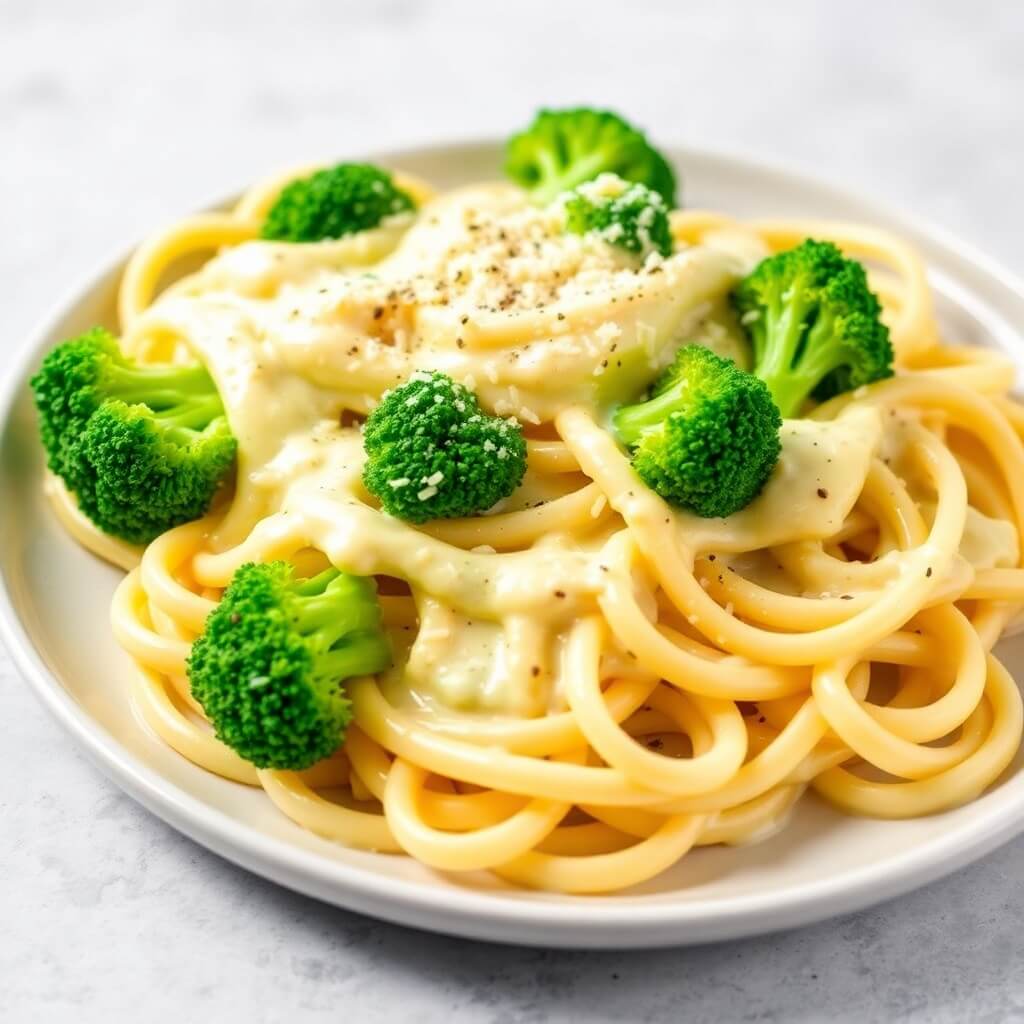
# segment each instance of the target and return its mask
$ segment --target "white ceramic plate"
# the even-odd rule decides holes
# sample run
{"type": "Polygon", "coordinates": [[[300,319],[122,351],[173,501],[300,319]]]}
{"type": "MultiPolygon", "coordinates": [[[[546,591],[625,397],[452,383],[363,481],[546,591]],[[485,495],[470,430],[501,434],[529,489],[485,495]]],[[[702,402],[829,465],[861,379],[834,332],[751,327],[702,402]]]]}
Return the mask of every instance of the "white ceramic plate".
{"type": "MultiPolygon", "coordinates": [[[[0,627],[19,668],[46,706],[114,781],[155,814],[208,848],[265,877],[335,904],[388,920],[468,937],[551,946],[628,947],[697,943],[789,927],[860,908],[915,888],[976,859],[1024,829],[1024,775],[1019,758],[1002,782],[977,802],[945,814],[902,823],[846,818],[810,797],[801,802],[789,826],[772,839],[750,848],[702,848],[651,883],[608,897],[570,897],[512,890],[486,876],[444,877],[406,858],[348,850],[304,831],[281,815],[260,791],[227,782],[192,765],[141,728],[128,706],[128,661],[110,636],[107,608],[119,574],[77,547],[60,529],[41,495],[42,456],[26,380],[45,351],[62,339],[110,317],[120,261],[113,261],[59,305],[25,345],[23,357],[6,380],[0,439],[0,627]]],[[[747,215],[843,218],[884,225],[915,241],[927,258],[946,335],[962,342],[998,346],[1022,361],[1024,347],[1012,324],[1024,324],[1024,286],[967,246],[862,199],[779,169],[698,151],[672,153],[683,174],[685,203],[747,215]]],[[[378,159],[446,186],[498,176],[500,149],[486,143],[444,146],[382,155],[378,159]]],[[[1004,642],[1000,651],[1017,678],[1024,678],[1024,640],[1004,642]]]]}

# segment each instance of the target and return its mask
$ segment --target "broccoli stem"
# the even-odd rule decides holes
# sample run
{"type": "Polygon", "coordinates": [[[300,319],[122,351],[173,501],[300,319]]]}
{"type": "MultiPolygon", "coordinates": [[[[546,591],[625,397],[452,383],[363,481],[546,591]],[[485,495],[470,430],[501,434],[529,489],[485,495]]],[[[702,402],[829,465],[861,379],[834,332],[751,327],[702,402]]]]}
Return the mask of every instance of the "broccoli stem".
{"type": "Polygon", "coordinates": [[[595,152],[573,163],[567,168],[558,166],[551,151],[543,150],[538,155],[538,162],[542,165],[543,173],[542,182],[533,192],[534,198],[541,203],[549,202],[559,195],[595,178],[607,166],[608,158],[602,151],[595,152]]]}
{"type": "Polygon", "coordinates": [[[187,439],[187,431],[202,431],[215,419],[224,413],[223,405],[218,395],[214,394],[189,399],[155,413],[154,420],[162,427],[172,434],[183,440],[187,439]]]}
{"type": "Polygon", "coordinates": [[[845,360],[844,346],[838,339],[839,333],[836,329],[836,316],[830,309],[819,310],[816,320],[808,332],[797,369],[807,386],[806,395],[822,378],[842,364],[845,360]]]}
{"type": "MultiPolygon", "coordinates": [[[[293,603],[292,617],[296,630],[306,636],[315,634],[324,651],[334,654],[333,646],[341,639],[352,634],[379,628],[379,610],[375,601],[364,600],[352,600],[354,589],[350,577],[343,577],[337,569],[331,568],[295,586],[294,591],[297,599],[293,603]]],[[[357,592],[359,597],[369,596],[370,588],[361,580],[357,592]]],[[[338,650],[347,650],[347,645],[338,650]]]]}
{"type": "Polygon", "coordinates": [[[315,597],[323,594],[329,584],[340,575],[339,570],[331,567],[312,577],[292,583],[292,587],[295,594],[304,597],[315,597]]]}
{"type": "Polygon", "coordinates": [[[331,568],[295,586],[293,621],[296,629],[305,636],[314,635],[321,650],[317,664],[317,677],[328,691],[334,688],[338,680],[375,671],[378,665],[390,658],[390,648],[380,629],[379,605],[372,598],[372,586],[365,580],[344,576],[336,569],[331,568]]]}
{"type": "Polygon", "coordinates": [[[633,445],[646,431],[660,426],[670,414],[687,410],[690,404],[689,382],[682,378],[661,394],[645,402],[620,408],[615,415],[615,429],[624,444],[633,445]]]}
{"type": "Polygon", "coordinates": [[[177,406],[190,397],[203,397],[211,395],[220,403],[214,382],[205,368],[199,365],[184,367],[175,366],[139,367],[128,365],[114,365],[109,372],[108,384],[105,389],[106,397],[117,398],[129,404],[144,404],[155,411],[177,406]]]}
{"type": "Polygon", "coordinates": [[[812,376],[804,359],[798,359],[801,351],[809,348],[802,332],[812,305],[807,298],[807,291],[796,282],[786,292],[768,305],[763,326],[763,348],[757,355],[756,373],[767,385],[783,417],[790,416],[796,411],[820,378],[812,376]]]}
{"type": "Polygon", "coordinates": [[[321,677],[334,681],[377,672],[378,666],[390,659],[390,649],[387,641],[381,633],[375,632],[354,637],[342,646],[328,650],[317,664],[321,677]]]}

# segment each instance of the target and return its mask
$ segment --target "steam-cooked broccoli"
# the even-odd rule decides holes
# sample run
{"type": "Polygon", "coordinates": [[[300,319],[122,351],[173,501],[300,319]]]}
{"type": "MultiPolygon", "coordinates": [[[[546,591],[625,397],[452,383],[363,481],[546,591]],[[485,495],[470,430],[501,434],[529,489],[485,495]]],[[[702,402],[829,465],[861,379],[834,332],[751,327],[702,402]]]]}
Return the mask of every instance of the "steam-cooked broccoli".
{"type": "Polygon", "coordinates": [[[521,428],[514,422],[483,413],[473,392],[442,373],[418,371],[403,385],[387,393],[365,423],[364,442],[367,458],[363,476],[365,486],[391,515],[418,524],[432,519],[471,516],[485,511],[520,485],[526,468],[526,447],[521,428]]]}
{"type": "Polygon", "coordinates": [[[808,239],[795,248],[766,258],[736,287],[731,298],[752,343],[755,373],[766,382],[784,417],[797,413],[809,396],[824,399],[892,375],[893,353],[888,330],[880,319],[881,305],[869,288],[864,267],[857,261],[846,259],[834,244],[808,239]]]}
{"type": "Polygon", "coordinates": [[[217,487],[233,464],[236,448],[216,386],[204,366],[138,365],[123,356],[113,335],[101,328],[96,328],[50,352],[31,381],[40,417],[41,433],[50,468],[73,491],[83,512],[104,531],[135,543],[145,543],[172,526],[203,516],[217,487]]]}
{"type": "Polygon", "coordinates": [[[382,627],[374,579],[348,575],[332,568],[312,578],[295,580],[291,566],[281,562],[241,565],[193,646],[186,665],[192,693],[213,725],[218,738],[259,768],[301,770],[330,755],[342,744],[351,713],[342,683],[348,678],[383,671],[391,662],[390,646],[382,627]]]}
{"type": "Polygon", "coordinates": [[[269,211],[261,232],[263,238],[292,242],[311,242],[339,238],[379,226],[386,218],[415,209],[415,204],[411,196],[395,184],[390,174],[372,164],[342,163],[288,183],[269,211]]]}
{"type": "Polygon", "coordinates": [[[640,183],[659,193],[670,208],[676,206],[676,179],[670,164],[647,140],[644,134],[615,113],[589,108],[573,108],[561,110],[541,110],[525,130],[511,137],[507,144],[505,170],[509,177],[528,191],[535,202],[544,206],[563,192],[569,191],[603,173],[613,173],[628,181],[640,183]]]}
{"type": "Polygon", "coordinates": [[[638,183],[629,183],[614,175],[603,174],[593,181],[583,184],[563,198],[567,231],[577,234],[593,233],[605,241],[643,258],[655,251],[666,257],[672,253],[672,241],[667,208],[660,194],[638,183]]]}
{"type": "Polygon", "coordinates": [[[782,419],[764,383],[701,346],[688,346],[679,350],[673,363],[655,382],[649,400],[619,408],[612,419],[618,438],[632,450],[633,467],[644,482],[665,499],[704,517],[724,517],[746,506],[761,491],[780,454],[779,431],[782,419]]]}

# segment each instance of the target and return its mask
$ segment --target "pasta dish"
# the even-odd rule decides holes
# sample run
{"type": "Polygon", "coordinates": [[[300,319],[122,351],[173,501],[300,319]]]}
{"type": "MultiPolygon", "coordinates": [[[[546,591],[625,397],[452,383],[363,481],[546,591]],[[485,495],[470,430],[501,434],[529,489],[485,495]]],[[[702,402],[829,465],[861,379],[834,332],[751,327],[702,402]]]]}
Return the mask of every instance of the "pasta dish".
{"type": "Polygon", "coordinates": [[[135,666],[130,698],[145,728],[201,769],[262,791],[297,826],[354,848],[407,855],[440,872],[490,871],[512,885],[573,893],[614,892],[656,876],[698,846],[757,842],[783,827],[794,804],[813,795],[850,814],[894,819],[931,814],[979,797],[1010,765],[1022,737],[1021,694],[991,650],[1024,606],[1024,409],[1012,399],[1013,365],[1002,355],[940,337],[923,262],[906,242],[870,225],[784,220],[746,221],[681,205],[674,170],[640,131],[608,111],[545,111],[508,143],[506,178],[441,193],[399,169],[353,164],[295,170],[249,189],[231,210],[189,217],[140,246],[122,274],[116,324],[100,325],[50,352],[33,381],[55,515],[84,547],[127,571],[112,604],[113,632],[135,666]]]}

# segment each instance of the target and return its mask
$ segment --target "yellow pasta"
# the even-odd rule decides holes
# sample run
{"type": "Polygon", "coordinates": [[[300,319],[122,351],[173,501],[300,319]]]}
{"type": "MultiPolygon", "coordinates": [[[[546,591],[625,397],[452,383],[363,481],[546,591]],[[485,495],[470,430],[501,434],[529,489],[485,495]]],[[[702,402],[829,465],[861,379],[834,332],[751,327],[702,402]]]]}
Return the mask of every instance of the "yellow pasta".
{"type": "Polygon", "coordinates": [[[352,847],[408,855],[441,872],[489,871],[515,885],[577,893],[612,892],[655,876],[699,845],[752,843],[780,828],[807,791],[850,813],[895,818],[934,813],[977,797],[1007,768],[1022,738],[1021,695],[990,649],[1024,603],[1024,411],[1012,400],[1009,362],[940,338],[923,264],[910,245],[873,226],[791,221],[738,222],[708,211],[673,213],[676,254],[635,270],[546,236],[544,219],[513,186],[483,185],[442,195],[406,176],[420,213],[352,238],[303,246],[259,241],[259,223],[292,173],[254,187],[232,211],[189,218],[140,248],[125,270],[118,304],[124,348],[143,360],[202,358],[218,382],[239,447],[237,482],[205,519],[172,529],[142,551],[99,534],[56,480],[46,485],[62,523],[78,542],[128,572],[112,604],[113,631],[138,668],[130,696],[147,727],[186,759],[237,784],[256,786],[299,827],[352,847]],[[604,421],[608,382],[624,361],[640,386],[681,340],[697,340],[742,359],[742,342],[723,299],[753,260],[810,236],[829,239],[870,266],[896,348],[896,377],[825,403],[784,429],[781,467],[754,504],[726,520],[702,520],[668,505],[640,482],[604,421]],[[355,716],[341,752],[304,773],[256,769],[219,742],[189,692],[185,664],[190,646],[238,565],[285,557],[311,573],[329,562],[351,573],[401,579],[409,589],[381,599],[398,660],[392,672],[347,682],[355,716]],[[491,411],[516,416],[528,432],[529,470],[521,492],[485,516],[413,526],[385,516],[362,488],[359,422],[388,388],[419,368],[439,368],[471,384],[491,411]],[[496,259],[498,237],[506,249],[499,288],[481,262],[496,259]],[[207,253],[201,270],[173,279],[179,259],[207,253]]]}

